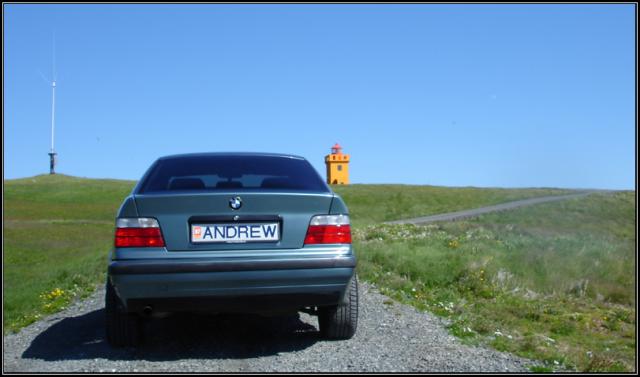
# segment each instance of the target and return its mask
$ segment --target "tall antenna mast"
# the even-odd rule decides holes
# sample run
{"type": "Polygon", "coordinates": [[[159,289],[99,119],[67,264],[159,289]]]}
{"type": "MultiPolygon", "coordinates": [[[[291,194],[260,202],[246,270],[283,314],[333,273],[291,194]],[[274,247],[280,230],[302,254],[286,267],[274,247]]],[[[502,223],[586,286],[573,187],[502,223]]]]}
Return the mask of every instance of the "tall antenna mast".
{"type": "Polygon", "coordinates": [[[55,174],[55,170],[56,160],[57,153],[55,152],[54,143],[55,119],[55,92],[56,82],[52,80],[52,107],[51,130],[51,148],[49,153],[50,159],[50,174],[55,174]]]}
{"type": "Polygon", "coordinates": [[[53,39],[53,60],[52,64],[53,68],[52,93],[52,100],[51,123],[51,148],[49,153],[50,159],[50,174],[55,174],[55,167],[57,160],[57,154],[55,151],[54,143],[55,119],[55,93],[56,83],[55,60],[55,33],[53,39]]]}

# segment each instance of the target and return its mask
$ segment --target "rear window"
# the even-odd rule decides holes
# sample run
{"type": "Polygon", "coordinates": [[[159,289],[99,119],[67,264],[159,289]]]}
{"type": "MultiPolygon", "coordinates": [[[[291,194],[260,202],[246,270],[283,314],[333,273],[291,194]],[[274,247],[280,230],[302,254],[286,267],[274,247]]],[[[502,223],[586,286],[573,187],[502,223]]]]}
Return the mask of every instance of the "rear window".
{"type": "Polygon", "coordinates": [[[172,158],[160,159],[153,165],[140,187],[137,193],[152,193],[178,191],[203,191],[230,190],[234,191],[255,190],[283,190],[325,192],[329,192],[328,188],[314,168],[305,159],[271,156],[186,156],[172,158]]]}

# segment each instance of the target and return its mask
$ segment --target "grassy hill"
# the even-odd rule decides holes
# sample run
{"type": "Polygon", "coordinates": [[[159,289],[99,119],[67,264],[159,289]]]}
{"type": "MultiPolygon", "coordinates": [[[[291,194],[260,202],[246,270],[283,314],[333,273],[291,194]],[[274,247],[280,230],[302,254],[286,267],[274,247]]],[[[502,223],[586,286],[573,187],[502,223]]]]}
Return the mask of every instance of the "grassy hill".
{"type": "MultiPolygon", "coordinates": [[[[624,192],[538,205],[457,222],[423,226],[378,224],[383,221],[475,208],[525,198],[566,193],[570,190],[546,189],[454,188],[430,186],[389,185],[350,185],[334,187],[350,208],[361,278],[376,283],[386,294],[412,305],[447,317],[452,321],[451,332],[467,341],[485,343],[529,357],[546,360],[552,369],[557,364],[589,371],[629,371],[635,360],[635,192],[624,192]]],[[[114,216],[122,200],[133,188],[135,181],[79,178],[61,175],[35,177],[4,181],[3,274],[4,331],[15,331],[46,314],[59,310],[75,298],[84,297],[104,281],[108,253],[113,241],[114,216]]]]}
{"type": "Polygon", "coordinates": [[[119,205],[122,200],[133,188],[135,181],[131,181],[107,179],[89,179],[57,174],[59,175],[41,175],[28,178],[9,180],[4,180],[4,213],[5,219],[21,220],[41,220],[46,219],[69,220],[100,220],[112,223],[119,205]]]}

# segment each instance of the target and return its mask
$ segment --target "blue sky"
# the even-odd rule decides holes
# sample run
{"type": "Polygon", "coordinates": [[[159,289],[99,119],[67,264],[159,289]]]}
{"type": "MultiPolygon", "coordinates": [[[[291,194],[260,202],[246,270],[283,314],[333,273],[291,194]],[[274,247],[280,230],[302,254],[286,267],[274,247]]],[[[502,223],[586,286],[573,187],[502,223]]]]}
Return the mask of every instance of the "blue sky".
{"type": "Polygon", "coordinates": [[[50,142],[51,90],[39,72],[50,78],[52,69],[52,37],[54,33],[58,87],[56,91],[56,150],[59,154],[58,172],[77,176],[138,179],[155,158],[167,154],[210,151],[257,151],[290,153],[305,156],[324,177],[323,157],[336,141],[353,157],[350,167],[352,183],[395,183],[455,186],[546,187],[633,189],[635,185],[635,10],[634,4],[594,5],[418,5],[214,5],[78,5],[4,5],[4,179],[47,173],[50,142]]]}

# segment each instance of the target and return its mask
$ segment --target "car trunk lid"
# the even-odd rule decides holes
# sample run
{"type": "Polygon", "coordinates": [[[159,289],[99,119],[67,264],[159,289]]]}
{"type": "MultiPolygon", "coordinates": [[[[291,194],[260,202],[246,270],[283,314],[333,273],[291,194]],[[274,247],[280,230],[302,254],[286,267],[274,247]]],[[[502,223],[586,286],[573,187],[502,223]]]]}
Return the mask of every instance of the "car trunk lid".
{"type": "Polygon", "coordinates": [[[302,248],[310,219],[315,215],[329,213],[333,197],[332,193],[272,192],[209,192],[205,193],[136,194],[135,201],[139,216],[156,218],[159,223],[168,251],[196,251],[262,249],[279,249],[302,248]],[[272,224],[279,223],[280,236],[278,241],[233,243],[194,243],[191,239],[191,224],[272,224]],[[230,200],[239,196],[242,204],[238,210],[231,209],[230,200]]]}

